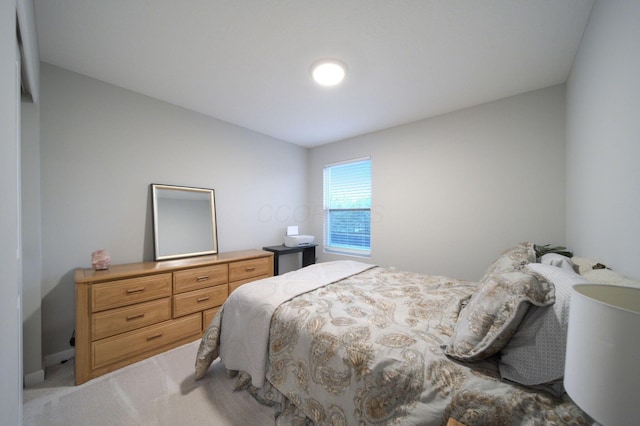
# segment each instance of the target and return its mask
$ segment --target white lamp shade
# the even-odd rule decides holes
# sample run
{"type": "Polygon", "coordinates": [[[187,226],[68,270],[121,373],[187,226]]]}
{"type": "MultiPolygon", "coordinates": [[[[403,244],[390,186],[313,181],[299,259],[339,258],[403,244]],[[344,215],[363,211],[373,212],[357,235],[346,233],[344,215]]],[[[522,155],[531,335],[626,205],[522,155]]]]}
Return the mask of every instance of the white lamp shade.
{"type": "Polygon", "coordinates": [[[564,385],[569,395],[577,405],[599,423],[605,426],[636,425],[640,424],[640,288],[590,284],[575,285],[571,298],[567,343],[564,385]]]}

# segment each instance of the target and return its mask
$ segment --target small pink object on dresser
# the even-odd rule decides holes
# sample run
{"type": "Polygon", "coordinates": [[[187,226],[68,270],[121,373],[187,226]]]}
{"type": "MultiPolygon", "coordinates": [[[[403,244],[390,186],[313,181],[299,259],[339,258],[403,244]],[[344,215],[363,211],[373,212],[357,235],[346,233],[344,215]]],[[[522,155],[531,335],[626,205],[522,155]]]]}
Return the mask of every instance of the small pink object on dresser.
{"type": "Polygon", "coordinates": [[[100,249],[93,252],[91,256],[92,260],[92,265],[95,270],[107,270],[111,262],[110,256],[108,252],[104,249],[100,249]]]}

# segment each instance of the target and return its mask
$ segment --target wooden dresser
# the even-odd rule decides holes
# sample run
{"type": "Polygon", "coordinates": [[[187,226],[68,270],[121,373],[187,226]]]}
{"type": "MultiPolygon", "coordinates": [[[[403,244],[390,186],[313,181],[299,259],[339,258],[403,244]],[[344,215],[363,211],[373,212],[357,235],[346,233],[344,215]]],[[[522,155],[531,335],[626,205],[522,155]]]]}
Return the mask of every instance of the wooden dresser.
{"type": "Polygon", "coordinates": [[[273,275],[273,253],[259,250],[248,250],[176,260],[111,265],[108,270],[78,269],[75,273],[76,305],[75,362],[75,381],[77,385],[104,374],[199,338],[229,294],[242,284],[273,275]]]}

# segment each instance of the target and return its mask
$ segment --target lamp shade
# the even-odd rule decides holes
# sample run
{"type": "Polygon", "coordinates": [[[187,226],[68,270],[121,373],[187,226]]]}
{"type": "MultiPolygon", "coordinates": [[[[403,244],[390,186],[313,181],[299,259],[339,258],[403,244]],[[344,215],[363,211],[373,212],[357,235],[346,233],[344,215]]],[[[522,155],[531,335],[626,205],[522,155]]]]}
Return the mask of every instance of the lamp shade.
{"type": "Polygon", "coordinates": [[[574,402],[597,422],[605,426],[632,425],[640,425],[640,288],[593,284],[583,284],[574,286],[571,298],[567,342],[564,385],[567,392],[574,402]]]}

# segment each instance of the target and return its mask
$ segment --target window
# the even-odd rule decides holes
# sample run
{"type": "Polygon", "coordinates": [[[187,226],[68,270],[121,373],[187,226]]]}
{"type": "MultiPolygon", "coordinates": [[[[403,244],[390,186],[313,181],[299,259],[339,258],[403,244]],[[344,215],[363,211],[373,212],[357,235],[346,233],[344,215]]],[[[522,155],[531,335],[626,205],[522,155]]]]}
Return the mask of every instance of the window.
{"type": "Polygon", "coordinates": [[[326,165],[323,171],[324,211],[324,240],[325,250],[330,252],[365,256],[369,256],[371,251],[370,236],[371,210],[371,160],[367,158],[352,161],[326,165]]]}

